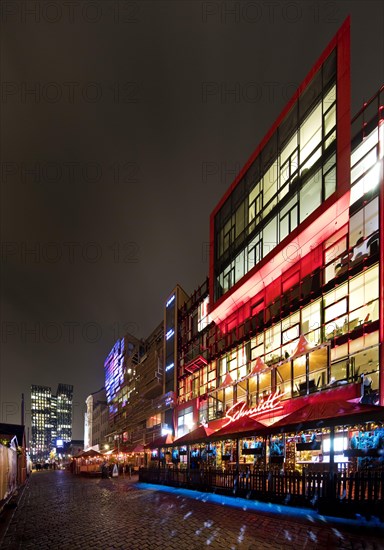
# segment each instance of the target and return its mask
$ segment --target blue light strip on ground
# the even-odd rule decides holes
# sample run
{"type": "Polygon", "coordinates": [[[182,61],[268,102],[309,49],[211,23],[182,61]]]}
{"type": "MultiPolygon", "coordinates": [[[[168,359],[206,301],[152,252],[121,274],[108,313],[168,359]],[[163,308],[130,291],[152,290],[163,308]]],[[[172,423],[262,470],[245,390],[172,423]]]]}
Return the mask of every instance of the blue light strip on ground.
{"type": "Polygon", "coordinates": [[[289,517],[333,524],[340,524],[358,527],[376,528],[384,531],[384,523],[374,516],[369,520],[357,514],[355,519],[321,515],[312,509],[304,508],[298,508],[290,506],[259,501],[210,493],[206,493],[182,488],[177,488],[154,484],[140,482],[134,485],[139,489],[145,489],[164,492],[210,503],[242,509],[243,511],[258,512],[278,515],[279,516],[289,517]]]}

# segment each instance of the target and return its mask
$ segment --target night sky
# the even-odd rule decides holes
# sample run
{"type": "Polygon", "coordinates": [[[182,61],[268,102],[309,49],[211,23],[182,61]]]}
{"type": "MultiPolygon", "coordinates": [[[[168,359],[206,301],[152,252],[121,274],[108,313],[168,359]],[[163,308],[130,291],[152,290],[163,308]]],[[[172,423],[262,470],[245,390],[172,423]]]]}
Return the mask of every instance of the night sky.
{"type": "Polygon", "coordinates": [[[164,302],[177,282],[189,293],[203,282],[208,271],[209,214],[240,169],[349,13],[351,17],[352,70],[352,114],[384,83],[384,3],[377,1],[246,1],[236,2],[167,1],[1,1],[1,369],[1,421],[20,423],[20,393],[26,393],[27,424],[30,418],[30,384],[51,385],[54,392],[59,382],[74,384],[74,438],[83,438],[84,399],[103,385],[103,363],[115,340],[127,331],[144,339],[162,319],[164,302]]]}

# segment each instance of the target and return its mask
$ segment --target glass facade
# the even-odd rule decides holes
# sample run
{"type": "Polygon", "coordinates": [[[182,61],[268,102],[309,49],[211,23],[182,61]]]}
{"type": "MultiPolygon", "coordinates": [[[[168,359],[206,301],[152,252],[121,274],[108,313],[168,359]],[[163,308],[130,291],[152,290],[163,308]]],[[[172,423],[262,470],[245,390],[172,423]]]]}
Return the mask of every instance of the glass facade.
{"type": "Polygon", "coordinates": [[[328,198],[336,191],[336,50],[334,50],[306,88],[242,178],[216,215],[214,221],[215,250],[214,263],[214,299],[218,299],[235,285],[328,198]]]}
{"type": "Polygon", "coordinates": [[[33,462],[44,462],[49,459],[51,451],[56,448],[56,443],[59,438],[64,442],[69,442],[72,438],[72,415],[73,393],[73,386],[66,384],[59,384],[56,395],[52,395],[51,388],[46,386],[32,385],[31,390],[31,425],[32,437],[30,447],[30,454],[33,462]]]}
{"type": "MultiPolygon", "coordinates": [[[[200,341],[200,348],[207,351],[207,365],[190,373],[180,360],[179,401],[186,402],[197,397],[207,397],[200,406],[200,416],[210,420],[220,417],[236,402],[243,401],[249,406],[254,406],[276,391],[283,393],[283,401],[346,384],[360,384],[368,376],[371,382],[369,398],[361,393],[365,402],[378,403],[380,386],[379,324],[380,318],[380,275],[379,252],[380,247],[379,182],[380,152],[384,150],[384,128],[376,120],[373,128],[366,124],[352,142],[351,167],[351,190],[349,204],[349,222],[336,228],[332,235],[321,242],[320,236],[316,248],[307,256],[298,255],[296,262],[288,263],[281,276],[218,325],[210,325],[205,341],[200,341]]],[[[294,208],[291,196],[287,205],[280,210],[279,217],[294,208]]],[[[317,199],[308,195],[304,200],[316,209],[317,199]]],[[[306,196],[305,182],[298,195],[306,196]]],[[[270,231],[272,226],[270,220],[263,230],[270,231]]],[[[190,326],[191,320],[183,320],[184,326],[190,326]]],[[[318,189],[313,183],[311,189],[318,189]]]]}

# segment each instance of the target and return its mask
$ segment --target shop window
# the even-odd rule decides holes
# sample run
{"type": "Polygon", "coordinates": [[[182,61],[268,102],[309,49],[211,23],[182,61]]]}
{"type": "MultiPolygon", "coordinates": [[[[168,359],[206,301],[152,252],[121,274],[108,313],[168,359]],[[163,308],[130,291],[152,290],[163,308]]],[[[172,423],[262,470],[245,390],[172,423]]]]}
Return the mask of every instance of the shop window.
{"type": "Polygon", "coordinates": [[[207,399],[205,400],[200,402],[199,415],[199,423],[201,424],[205,424],[208,420],[209,416],[209,410],[208,412],[209,407],[208,405],[208,401],[207,399]]]}
{"type": "Polygon", "coordinates": [[[321,338],[321,299],[319,299],[313,302],[312,302],[301,310],[301,332],[311,344],[316,345],[320,344],[321,338]]]}
{"type": "Polygon", "coordinates": [[[233,386],[231,386],[224,389],[224,412],[228,411],[231,406],[233,405],[234,399],[234,390],[233,386]]]}
{"type": "Polygon", "coordinates": [[[366,349],[352,356],[351,359],[354,365],[354,370],[355,376],[357,380],[365,373],[369,374],[376,383],[372,383],[372,389],[378,389],[378,381],[379,359],[379,347],[374,347],[372,348],[366,349]]]}
{"type": "Polygon", "coordinates": [[[220,377],[224,377],[227,371],[227,358],[228,357],[224,356],[219,359],[219,375],[220,377]]]}
{"type": "Polygon", "coordinates": [[[306,219],[321,203],[322,191],[322,184],[321,171],[319,170],[312,175],[306,183],[305,183],[300,191],[300,223],[306,219]]]}
{"type": "MultiPolygon", "coordinates": [[[[376,198],[369,202],[364,208],[364,235],[367,239],[369,237],[379,230],[379,209],[378,198],[376,198]]],[[[368,242],[368,246],[370,246],[371,242],[368,242]]]]}
{"type": "Polygon", "coordinates": [[[358,242],[362,242],[364,239],[364,209],[361,209],[350,218],[349,241],[349,245],[352,249],[358,242]]]}
{"type": "Polygon", "coordinates": [[[286,358],[286,359],[292,355],[297,347],[298,340],[300,335],[300,313],[298,312],[282,320],[282,358],[286,358]]]}
{"type": "Polygon", "coordinates": [[[227,371],[231,373],[232,377],[232,379],[237,374],[232,371],[236,371],[238,366],[237,355],[237,351],[234,351],[227,356],[227,371]]]}
{"type": "Polygon", "coordinates": [[[254,338],[252,338],[251,343],[251,360],[253,361],[260,357],[260,358],[264,356],[264,337],[263,333],[258,335],[254,338]]]}
{"type": "Polygon", "coordinates": [[[281,352],[280,348],[281,344],[281,324],[277,323],[269,329],[265,331],[265,350],[266,354],[265,357],[265,362],[271,364],[278,362],[281,358],[281,352]]]}
{"type": "Polygon", "coordinates": [[[293,362],[293,387],[294,395],[305,395],[307,392],[306,364],[306,356],[304,355],[297,358],[293,362]]]}
{"type": "Polygon", "coordinates": [[[365,334],[359,338],[350,340],[349,343],[349,354],[355,354],[364,349],[371,347],[377,346],[379,342],[379,330],[365,334]]]}
{"type": "Polygon", "coordinates": [[[199,395],[204,395],[208,390],[208,388],[207,367],[203,367],[199,372],[199,386],[200,384],[199,391],[199,395]]]}
{"type": "Polygon", "coordinates": [[[215,389],[216,385],[216,363],[217,362],[213,361],[208,365],[208,391],[215,389]]]}
{"type": "Polygon", "coordinates": [[[177,432],[178,438],[185,434],[190,432],[193,427],[193,407],[189,407],[181,411],[179,411],[177,424],[178,428],[177,432]]]}
{"type": "Polygon", "coordinates": [[[259,382],[259,401],[262,399],[266,399],[271,392],[272,383],[271,382],[271,371],[267,371],[269,372],[260,373],[258,376],[259,382]]]}
{"type": "Polygon", "coordinates": [[[379,311],[379,304],[378,300],[379,294],[379,282],[378,264],[372,268],[366,271],[350,280],[349,285],[350,292],[349,295],[349,306],[350,312],[349,317],[350,331],[362,325],[368,324],[378,319],[379,311]]]}
{"type": "Polygon", "coordinates": [[[291,365],[291,361],[288,361],[276,367],[276,390],[280,391],[280,393],[284,394],[284,399],[288,399],[292,397],[291,385],[292,383],[291,365]]]}
{"type": "Polygon", "coordinates": [[[325,332],[325,338],[332,338],[348,332],[348,301],[347,297],[348,291],[348,284],[346,283],[339,286],[327,293],[324,297],[324,310],[325,332]]]}
{"type": "Polygon", "coordinates": [[[300,325],[301,324],[297,323],[296,324],[291,326],[282,332],[282,344],[284,345],[291,341],[292,340],[294,340],[300,336],[300,325]]]}
{"type": "Polygon", "coordinates": [[[223,405],[221,401],[216,397],[218,396],[209,396],[208,399],[208,420],[213,420],[222,416],[223,414],[223,405]]]}
{"type": "Polygon", "coordinates": [[[308,355],[309,365],[309,382],[310,386],[313,381],[312,385],[314,389],[319,389],[325,386],[327,382],[328,355],[328,348],[325,346],[307,354],[308,355]]]}
{"type": "Polygon", "coordinates": [[[236,402],[246,402],[247,398],[247,382],[245,379],[245,381],[238,383],[236,387],[236,402]]]}
{"type": "Polygon", "coordinates": [[[248,402],[249,406],[253,406],[256,405],[257,401],[257,394],[258,376],[253,376],[255,377],[251,377],[248,381],[248,402]]]}
{"type": "Polygon", "coordinates": [[[336,362],[331,365],[331,371],[330,386],[340,381],[349,381],[349,363],[348,359],[344,359],[336,362]]]}
{"type": "Polygon", "coordinates": [[[324,309],[325,333],[326,339],[333,338],[342,334],[348,332],[348,322],[347,315],[348,307],[347,298],[342,298],[337,302],[329,306],[324,309]]]}
{"type": "Polygon", "coordinates": [[[331,280],[347,271],[349,267],[349,257],[347,253],[347,237],[344,236],[336,242],[327,241],[326,245],[327,247],[324,253],[325,271],[324,282],[327,283],[331,280]]]}

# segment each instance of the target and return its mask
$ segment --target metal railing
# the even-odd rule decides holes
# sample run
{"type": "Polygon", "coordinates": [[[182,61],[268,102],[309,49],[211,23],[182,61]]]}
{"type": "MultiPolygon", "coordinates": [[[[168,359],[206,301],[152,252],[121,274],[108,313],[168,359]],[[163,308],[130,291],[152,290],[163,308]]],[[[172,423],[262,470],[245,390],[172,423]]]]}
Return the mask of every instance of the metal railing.
{"type": "Polygon", "coordinates": [[[358,513],[377,516],[384,520],[384,470],[368,472],[309,473],[266,471],[247,472],[227,471],[212,469],[190,469],[162,468],[141,468],[139,472],[139,481],[226,494],[233,496],[300,506],[307,506],[315,508],[324,513],[339,515],[358,513]]]}

